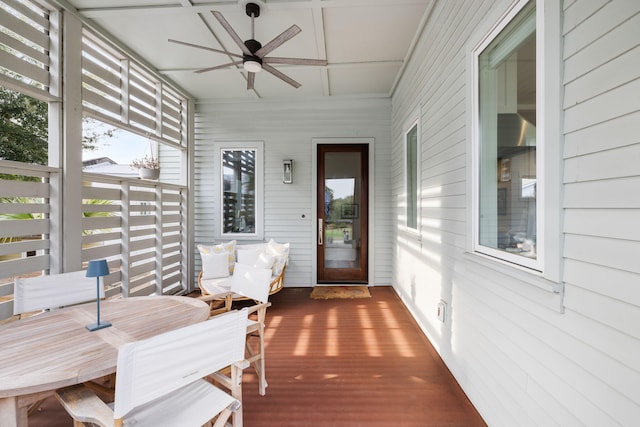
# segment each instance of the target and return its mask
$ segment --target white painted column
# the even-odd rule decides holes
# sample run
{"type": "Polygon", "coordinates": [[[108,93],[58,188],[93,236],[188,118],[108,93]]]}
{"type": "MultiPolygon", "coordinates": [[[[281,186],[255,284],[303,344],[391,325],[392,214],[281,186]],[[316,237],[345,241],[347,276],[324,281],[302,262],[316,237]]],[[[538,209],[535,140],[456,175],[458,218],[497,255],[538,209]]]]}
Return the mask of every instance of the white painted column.
{"type": "Polygon", "coordinates": [[[63,131],[61,164],[63,168],[62,187],[62,198],[64,209],[64,215],[62,219],[62,267],[64,272],[80,270],[82,266],[82,130],[81,62],[82,42],[82,24],[74,15],[64,12],[63,38],[64,42],[63,57],[64,68],[63,75],[63,110],[62,115],[63,131]]]}
{"type": "MultiPolygon", "coordinates": [[[[61,168],[64,141],[63,134],[63,105],[61,101],[62,93],[62,68],[61,64],[62,46],[61,28],[62,24],[62,12],[50,12],[50,29],[49,33],[50,43],[50,71],[49,92],[58,99],[49,103],[48,122],[48,165],[57,168],[61,168]]],[[[62,272],[63,267],[62,263],[63,255],[62,250],[63,246],[62,241],[63,237],[62,226],[63,211],[62,206],[62,173],[50,173],[49,183],[50,187],[49,201],[50,209],[48,216],[50,222],[49,237],[49,274],[56,274],[62,272]]]]}

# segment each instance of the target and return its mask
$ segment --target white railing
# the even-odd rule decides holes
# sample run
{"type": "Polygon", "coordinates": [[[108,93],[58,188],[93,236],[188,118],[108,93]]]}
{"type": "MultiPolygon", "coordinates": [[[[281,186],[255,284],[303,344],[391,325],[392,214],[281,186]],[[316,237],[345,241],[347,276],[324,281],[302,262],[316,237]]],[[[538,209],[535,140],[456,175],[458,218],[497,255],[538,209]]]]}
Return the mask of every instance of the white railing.
{"type": "MultiPolygon", "coordinates": [[[[82,223],[77,229],[64,232],[82,233],[81,261],[84,267],[90,259],[106,258],[109,263],[111,273],[105,280],[107,297],[178,293],[186,289],[187,277],[187,189],[183,186],[143,180],[111,177],[84,173],[82,188],[82,223]]],[[[0,321],[11,316],[13,304],[13,283],[15,277],[48,274],[51,265],[61,265],[52,258],[60,257],[50,239],[57,231],[51,213],[57,210],[55,191],[60,172],[57,168],[24,165],[14,162],[0,161],[0,182],[0,305],[0,321]],[[6,174],[35,179],[35,181],[17,181],[7,179],[6,174]]],[[[75,207],[62,206],[61,213],[75,207]]]]}
{"type": "Polygon", "coordinates": [[[13,311],[13,283],[15,277],[39,275],[41,271],[48,271],[50,264],[50,219],[52,194],[51,189],[56,186],[56,180],[60,178],[58,169],[6,161],[0,161],[0,309],[0,320],[10,317],[13,311]]]}

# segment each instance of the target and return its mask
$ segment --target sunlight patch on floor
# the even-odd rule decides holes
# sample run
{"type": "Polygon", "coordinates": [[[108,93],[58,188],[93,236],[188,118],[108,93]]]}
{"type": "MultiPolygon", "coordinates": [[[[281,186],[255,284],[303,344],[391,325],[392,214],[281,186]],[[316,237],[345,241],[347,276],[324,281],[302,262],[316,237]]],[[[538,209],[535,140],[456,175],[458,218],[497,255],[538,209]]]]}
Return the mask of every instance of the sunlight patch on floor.
{"type": "Polygon", "coordinates": [[[309,344],[310,340],[310,329],[312,325],[313,321],[313,315],[306,315],[303,320],[303,325],[295,345],[293,353],[294,356],[306,356],[308,353],[309,344]]]}

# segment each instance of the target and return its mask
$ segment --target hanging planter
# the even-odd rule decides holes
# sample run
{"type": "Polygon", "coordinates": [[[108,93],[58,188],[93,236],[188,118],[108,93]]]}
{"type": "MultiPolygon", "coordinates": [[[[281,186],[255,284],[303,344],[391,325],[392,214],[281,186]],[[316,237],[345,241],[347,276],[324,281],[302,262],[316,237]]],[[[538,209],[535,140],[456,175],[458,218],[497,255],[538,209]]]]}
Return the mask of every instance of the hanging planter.
{"type": "Polygon", "coordinates": [[[130,166],[134,169],[138,169],[139,175],[141,179],[156,180],[159,178],[160,170],[159,162],[157,158],[153,156],[153,150],[151,146],[151,140],[149,140],[151,155],[146,155],[142,158],[132,160],[130,166]]]}
{"type": "Polygon", "coordinates": [[[159,177],[160,171],[159,169],[145,168],[139,168],[138,170],[140,178],[144,179],[153,180],[157,180],[159,177]]]}

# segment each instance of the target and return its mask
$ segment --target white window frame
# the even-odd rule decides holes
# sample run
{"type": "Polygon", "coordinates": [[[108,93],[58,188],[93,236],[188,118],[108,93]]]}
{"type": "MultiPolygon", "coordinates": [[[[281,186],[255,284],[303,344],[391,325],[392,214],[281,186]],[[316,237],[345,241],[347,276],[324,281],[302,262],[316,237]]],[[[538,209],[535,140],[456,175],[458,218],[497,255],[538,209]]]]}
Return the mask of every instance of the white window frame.
{"type": "Polygon", "coordinates": [[[402,216],[404,216],[404,220],[402,224],[405,232],[416,235],[420,235],[421,213],[421,144],[420,132],[421,134],[420,116],[417,111],[411,115],[411,119],[407,121],[403,127],[402,135],[403,139],[402,143],[403,149],[403,183],[405,198],[403,208],[402,216]],[[408,209],[409,192],[408,185],[408,170],[407,166],[409,158],[407,138],[408,135],[415,126],[416,130],[416,157],[415,161],[416,171],[416,227],[410,227],[408,223],[408,217],[407,213],[408,209]]]}
{"type": "MultiPolygon", "coordinates": [[[[561,282],[562,219],[562,145],[563,139],[561,123],[562,109],[562,58],[561,7],[553,0],[518,0],[489,28],[478,28],[482,32],[468,53],[469,69],[468,73],[470,109],[469,126],[470,157],[469,172],[471,217],[468,245],[469,252],[542,277],[554,283],[561,282]],[[530,1],[536,1],[536,87],[537,141],[537,259],[533,260],[479,245],[479,174],[480,170],[479,135],[479,78],[478,59],[480,54],[530,1]]],[[[550,284],[549,288],[554,290],[558,288],[550,284]]]]}
{"type": "Polygon", "coordinates": [[[244,141],[242,142],[221,142],[216,149],[217,157],[216,165],[218,169],[217,174],[217,179],[219,180],[218,211],[218,231],[217,236],[219,239],[252,240],[262,240],[264,237],[264,141],[244,141]],[[236,151],[249,150],[255,150],[256,154],[255,165],[255,189],[256,193],[255,204],[255,233],[249,233],[223,232],[224,216],[223,218],[224,199],[223,157],[222,153],[228,150],[236,151]]]}

